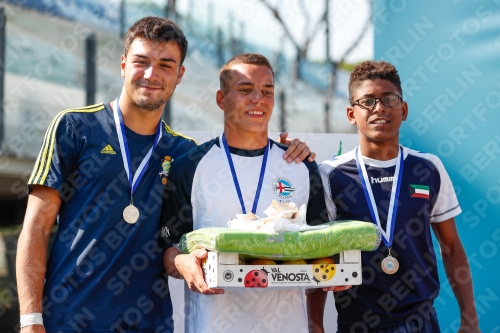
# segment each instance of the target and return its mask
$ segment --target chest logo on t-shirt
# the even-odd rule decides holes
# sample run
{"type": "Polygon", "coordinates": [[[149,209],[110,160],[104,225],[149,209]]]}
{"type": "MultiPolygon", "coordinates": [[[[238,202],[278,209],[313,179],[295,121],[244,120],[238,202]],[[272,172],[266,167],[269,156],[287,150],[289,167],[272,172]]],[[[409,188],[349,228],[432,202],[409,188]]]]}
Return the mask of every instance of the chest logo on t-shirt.
{"type": "Polygon", "coordinates": [[[420,198],[429,199],[429,186],[426,185],[410,184],[410,196],[413,198],[420,198]]]}
{"type": "Polygon", "coordinates": [[[274,193],[281,198],[288,198],[292,197],[295,190],[295,189],[292,184],[288,179],[281,177],[279,177],[274,180],[272,185],[274,193]]]}
{"type": "Polygon", "coordinates": [[[169,231],[168,227],[164,226],[161,229],[161,237],[170,237],[170,229],[169,231]]]}
{"type": "Polygon", "coordinates": [[[115,150],[114,150],[110,144],[106,145],[101,151],[101,154],[116,154],[115,150]]]}

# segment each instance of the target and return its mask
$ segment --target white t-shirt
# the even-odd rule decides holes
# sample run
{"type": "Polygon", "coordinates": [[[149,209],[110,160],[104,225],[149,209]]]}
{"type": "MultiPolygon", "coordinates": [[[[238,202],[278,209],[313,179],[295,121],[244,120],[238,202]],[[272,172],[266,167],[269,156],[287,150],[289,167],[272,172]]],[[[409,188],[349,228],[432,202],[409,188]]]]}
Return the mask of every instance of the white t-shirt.
{"type": "MultiPolygon", "coordinates": [[[[240,204],[224,150],[220,148],[219,137],[196,148],[178,160],[173,162],[169,181],[175,185],[174,198],[165,200],[163,224],[169,229],[170,236],[166,242],[178,242],[181,235],[189,231],[205,227],[226,227],[228,220],[243,212],[240,204]]],[[[307,332],[308,328],[303,291],[299,289],[291,290],[255,290],[227,291],[222,295],[204,295],[190,291],[186,286],[185,296],[186,332],[307,332]]],[[[284,148],[270,140],[270,148],[261,192],[256,212],[257,216],[266,216],[263,212],[271,203],[273,199],[284,202],[294,202],[297,206],[308,204],[307,220],[310,225],[326,222],[321,217],[326,218],[326,209],[322,185],[316,163],[305,162],[298,164],[288,164],[283,159],[284,148]]],[[[264,149],[252,151],[234,149],[230,147],[231,155],[247,212],[251,211],[261,170],[264,149]]]]}

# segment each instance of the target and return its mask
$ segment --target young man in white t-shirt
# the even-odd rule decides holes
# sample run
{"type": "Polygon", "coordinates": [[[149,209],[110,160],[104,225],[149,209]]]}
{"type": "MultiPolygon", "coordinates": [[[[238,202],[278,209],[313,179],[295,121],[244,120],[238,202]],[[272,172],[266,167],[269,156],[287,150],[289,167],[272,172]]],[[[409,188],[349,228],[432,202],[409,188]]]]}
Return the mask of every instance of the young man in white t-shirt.
{"type": "Polygon", "coordinates": [[[305,160],[300,163],[287,164],[283,157],[283,146],[268,138],[268,126],[274,105],[274,75],[267,58],[257,54],[242,54],[230,60],[222,69],[220,75],[221,89],[217,92],[216,101],[224,113],[224,131],[222,135],[192,150],[181,158],[173,162],[166,193],[173,200],[165,200],[163,208],[164,218],[162,224],[168,235],[164,235],[168,248],[164,256],[165,268],[171,276],[185,279],[190,290],[186,290],[186,332],[305,332],[308,326],[302,290],[286,290],[226,291],[207,288],[200,265],[208,253],[204,250],[198,250],[190,254],[183,254],[175,245],[185,233],[204,227],[225,227],[229,219],[235,218],[237,214],[253,212],[259,216],[265,216],[264,211],[274,200],[308,205],[306,221],[310,224],[326,223],[326,209],[322,184],[316,163],[305,160]]]}

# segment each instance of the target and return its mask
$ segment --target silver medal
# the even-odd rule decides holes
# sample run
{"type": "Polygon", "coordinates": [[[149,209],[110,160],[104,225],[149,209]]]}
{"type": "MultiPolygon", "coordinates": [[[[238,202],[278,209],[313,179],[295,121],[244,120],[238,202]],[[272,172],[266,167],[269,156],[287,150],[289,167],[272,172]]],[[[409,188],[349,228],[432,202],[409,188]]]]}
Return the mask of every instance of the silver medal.
{"type": "Polygon", "coordinates": [[[151,158],[152,154],[156,147],[162,136],[162,121],[158,121],[158,126],[152,146],[144,157],[142,161],[133,175],[131,174],[132,170],[130,162],[127,139],[125,133],[125,127],[122,114],[119,103],[119,98],[117,98],[114,104],[115,108],[113,114],[117,134],[124,167],[130,187],[130,196],[131,200],[130,205],[123,210],[123,219],[130,224],[134,224],[138,221],[140,214],[139,210],[133,205],[133,195],[135,191],[142,179],[142,178],[151,158]]]}
{"type": "Polygon", "coordinates": [[[391,256],[390,252],[390,248],[389,251],[389,255],[385,258],[382,260],[381,265],[382,270],[387,274],[393,274],[397,272],[399,267],[399,263],[397,259],[391,256]]]}
{"type": "Polygon", "coordinates": [[[132,204],[128,205],[123,211],[123,217],[126,223],[133,224],[137,222],[139,218],[140,214],[138,209],[132,204]]]}

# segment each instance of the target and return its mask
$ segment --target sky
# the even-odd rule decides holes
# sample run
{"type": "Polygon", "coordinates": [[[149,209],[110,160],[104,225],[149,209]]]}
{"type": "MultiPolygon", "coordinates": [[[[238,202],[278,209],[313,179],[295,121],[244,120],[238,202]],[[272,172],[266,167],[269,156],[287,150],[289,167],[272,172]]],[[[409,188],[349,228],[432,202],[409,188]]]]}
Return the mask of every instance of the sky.
{"type": "MultiPolygon", "coordinates": [[[[191,13],[194,17],[206,20],[209,4],[213,4],[215,25],[220,26],[224,29],[229,30],[229,22],[228,17],[232,16],[236,21],[244,23],[243,35],[251,42],[274,49],[282,48],[291,53],[293,53],[290,42],[282,42],[287,40],[283,30],[268,8],[258,0],[177,0],[177,10],[183,14],[191,13]]],[[[333,60],[339,60],[360,33],[370,13],[368,0],[330,0],[330,50],[333,60]]],[[[278,8],[291,33],[299,42],[303,42],[306,36],[310,34],[323,12],[326,0],[266,0],[278,8]],[[306,26],[305,13],[310,17],[310,24],[306,26]]],[[[373,29],[371,25],[361,42],[347,59],[350,63],[373,58],[373,29]]],[[[323,62],[326,56],[324,27],[315,34],[310,45],[308,56],[309,60],[323,62]]],[[[239,22],[233,28],[236,35],[241,35],[239,22]]],[[[152,0],[163,7],[167,0],[152,0]]],[[[129,2],[137,2],[142,0],[125,0],[129,2]]]]}

